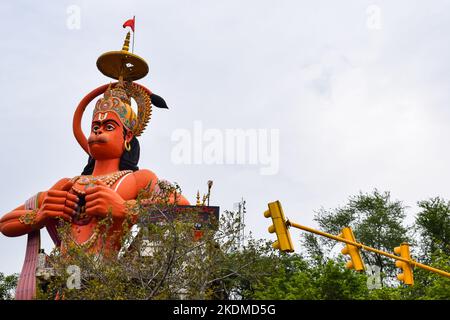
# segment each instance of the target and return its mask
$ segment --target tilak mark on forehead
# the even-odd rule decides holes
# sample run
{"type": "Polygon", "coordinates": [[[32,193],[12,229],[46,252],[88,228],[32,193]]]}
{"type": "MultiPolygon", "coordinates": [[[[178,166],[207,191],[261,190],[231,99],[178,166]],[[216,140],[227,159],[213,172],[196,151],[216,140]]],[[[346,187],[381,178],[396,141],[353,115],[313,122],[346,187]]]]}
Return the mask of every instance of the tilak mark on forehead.
{"type": "Polygon", "coordinates": [[[102,113],[98,113],[98,121],[103,121],[107,118],[108,114],[108,112],[104,113],[103,112],[103,116],[102,118],[102,113]]]}

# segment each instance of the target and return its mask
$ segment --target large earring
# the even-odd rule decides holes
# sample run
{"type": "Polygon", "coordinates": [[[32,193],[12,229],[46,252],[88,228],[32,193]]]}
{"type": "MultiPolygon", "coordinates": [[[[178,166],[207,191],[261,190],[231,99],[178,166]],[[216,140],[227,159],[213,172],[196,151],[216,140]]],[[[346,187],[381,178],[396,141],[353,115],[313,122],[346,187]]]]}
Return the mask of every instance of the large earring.
{"type": "Polygon", "coordinates": [[[125,149],[129,152],[131,149],[131,145],[126,139],[124,142],[125,149]]]}

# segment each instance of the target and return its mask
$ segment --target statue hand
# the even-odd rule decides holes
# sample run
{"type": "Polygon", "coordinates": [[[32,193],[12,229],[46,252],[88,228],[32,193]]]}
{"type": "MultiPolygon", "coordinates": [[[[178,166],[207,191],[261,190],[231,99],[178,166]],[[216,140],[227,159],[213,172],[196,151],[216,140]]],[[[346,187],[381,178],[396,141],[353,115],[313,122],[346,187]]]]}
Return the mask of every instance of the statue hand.
{"type": "Polygon", "coordinates": [[[71,221],[73,215],[76,211],[78,204],[77,204],[79,200],[77,196],[68,192],[72,186],[72,182],[67,182],[61,190],[49,190],[46,195],[39,209],[37,217],[38,222],[44,222],[50,218],[61,218],[67,221],[71,221]]]}
{"type": "Polygon", "coordinates": [[[116,192],[108,187],[103,182],[98,182],[97,186],[87,189],[85,198],[86,202],[86,214],[93,216],[105,217],[111,212],[113,219],[124,219],[126,214],[126,210],[125,203],[124,199],[116,192]]]}

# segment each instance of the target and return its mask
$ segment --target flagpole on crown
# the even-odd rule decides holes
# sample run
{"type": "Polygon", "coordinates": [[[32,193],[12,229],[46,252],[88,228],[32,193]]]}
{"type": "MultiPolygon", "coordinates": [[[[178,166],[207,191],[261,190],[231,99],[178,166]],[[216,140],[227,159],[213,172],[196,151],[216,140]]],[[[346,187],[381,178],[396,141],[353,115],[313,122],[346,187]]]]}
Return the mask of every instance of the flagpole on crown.
{"type": "MultiPolygon", "coordinates": [[[[133,18],[126,20],[123,24],[123,28],[129,27],[132,29],[127,32],[124,43],[120,51],[112,51],[102,54],[97,60],[97,67],[103,74],[114,79],[126,81],[133,81],[144,77],[149,71],[148,65],[143,58],[139,57],[129,50],[131,47],[134,52],[134,47],[135,15],[133,18]],[[131,38],[131,32],[133,32],[133,41],[131,38]],[[133,44],[130,46],[131,42],[132,40],[133,44]]],[[[163,102],[159,103],[164,106],[163,102]]]]}
{"type": "Polygon", "coordinates": [[[132,53],[134,53],[134,49],[135,35],[135,16],[133,16],[133,19],[130,19],[126,21],[123,25],[123,28],[130,27],[133,33],[132,48],[132,53]]]}

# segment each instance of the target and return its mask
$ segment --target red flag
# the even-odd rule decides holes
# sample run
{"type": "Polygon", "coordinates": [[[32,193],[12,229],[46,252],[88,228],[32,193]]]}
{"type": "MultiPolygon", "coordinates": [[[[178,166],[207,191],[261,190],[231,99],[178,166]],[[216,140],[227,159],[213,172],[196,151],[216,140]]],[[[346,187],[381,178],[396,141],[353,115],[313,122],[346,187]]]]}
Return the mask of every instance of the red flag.
{"type": "Polygon", "coordinates": [[[123,28],[130,27],[134,33],[135,23],[135,17],[132,18],[134,19],[130,19],[126,21],[123,25],[123,28]]]}

